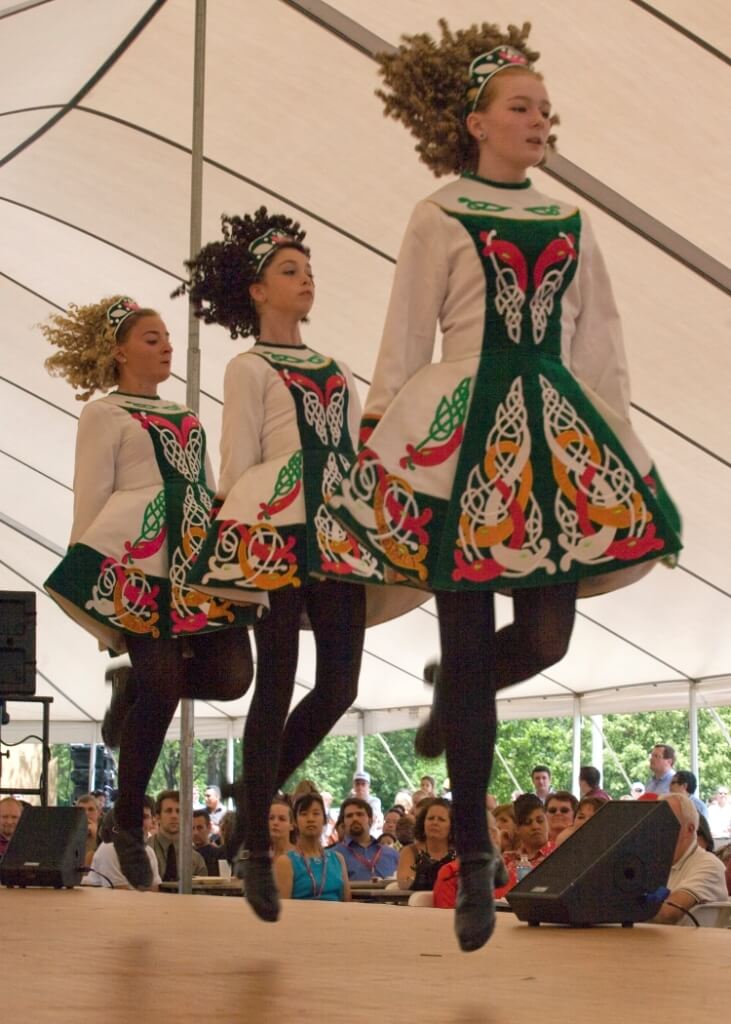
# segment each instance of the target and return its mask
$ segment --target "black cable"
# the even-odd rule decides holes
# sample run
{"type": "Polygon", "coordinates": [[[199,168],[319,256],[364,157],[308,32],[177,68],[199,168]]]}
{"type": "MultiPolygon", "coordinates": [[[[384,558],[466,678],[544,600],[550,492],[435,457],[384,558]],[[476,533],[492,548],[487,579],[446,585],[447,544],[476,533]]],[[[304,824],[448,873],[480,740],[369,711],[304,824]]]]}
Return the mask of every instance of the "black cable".
{"type": "Polygon", "coordinates": [[[115,889],[114,884],[109,877],[104,874],[96,869],[92,867],[85,867],[81,869],[83,874],[88,874],[92,872],[98,875],[104,879],[109,884],[110,888],[115,889]]]}
{"type": "Polygon", "coordinates": [[[696,927],[699,928],[701,927],[699,922],[695,916],[691,912],[691,911],[669,900],[665,900],[664,903],[673,908],[680,911],[691,919],[696,927]]]}

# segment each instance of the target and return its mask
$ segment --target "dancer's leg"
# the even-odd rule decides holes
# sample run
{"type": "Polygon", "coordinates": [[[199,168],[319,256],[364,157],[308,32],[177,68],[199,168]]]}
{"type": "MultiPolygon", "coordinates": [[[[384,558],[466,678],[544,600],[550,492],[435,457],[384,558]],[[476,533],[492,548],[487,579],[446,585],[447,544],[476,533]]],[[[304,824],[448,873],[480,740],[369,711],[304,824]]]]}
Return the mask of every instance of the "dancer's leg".
{"type": "Polygon", "coordinates": [[[488,592],[436,592],[442,654],[440,689],[440,715],[446,743],[447,768],[451,782],[454,811],[455,845],[460,857],[460,886],[455,919],[455,926],[461,946],[466,952],[484,946],[494,928],[493,898],[495,859],[487,828],[485,800],[492,764],[497,728],[494,677],[490,661],[494,639],[494,619],[493,596],[488,592]]]}
{"type": "Polygon", "coordinates": [[[233,846],[245,839],[248,849],[242,864],[247,899],[255,912],[262,920],[275,921],[279,914],[279,900],[271,869],[269,850],[268,816],[280,759],[281,740],[294,687],[298,657],[300,621],[305,599],[302,588],[274,591],[270,596],[270,615],[254,627],[257,653],[256,683],[244,733],[243,760],[243,779],[237,795],[237,822],[233,846]]]}
{"type": "Polygon", "coordinates": [[[161,750],[164,739],[182,692],[184,673],[180,648],[176,641],[128,636],[128,647],[135,680],[135,699],[124,718],[121,732],[119,766],[119,794],[115,804],[115,829],[114,842],[123,872],[133,886],[143,887],[151,885],[152,875],[142,835],[143,797],[161,750]]]}
{"type": "Polygon", "coordinates": [[[184,657],[185,675],[184,696],[195,699],[224,701],[237,699],[247,693],[253,678],[253,667],[251,647],[247,628],[227,628],[217,632],[204,633],[189,639],[191,657],[184,657]]]}
{"type": "Polygon", "coordinates": [[[365,631],[365,589],[355,584],[328,580],[311,584],[306,591],[306,607],[314,635],[316,647],[316,672],[314,689],[301,700],[288,716],[282,740],[281,756],[274,790],[281,788],[289,777],[316,748],[356,699],[365,631]]]}
{"type": "MultiPolygon", "coordinates": [[[[498,631],[495,637],[492,656],[495,678],[495,688],[499,690],[530,678],[559,661],[567,652],[575,618],[575,609],[577,586],[574,582],[548,587],[517,591],[513,594],[514,618],[512,623],[498,631]]],[[[415,744],[418,752],[425,756],[436,757],[444,751],[444,737],[440,722],[441,699],[439,694],[440,668],[432,663],[428,666],[435,688],[430,718],[418,729],[415,744]]]]}

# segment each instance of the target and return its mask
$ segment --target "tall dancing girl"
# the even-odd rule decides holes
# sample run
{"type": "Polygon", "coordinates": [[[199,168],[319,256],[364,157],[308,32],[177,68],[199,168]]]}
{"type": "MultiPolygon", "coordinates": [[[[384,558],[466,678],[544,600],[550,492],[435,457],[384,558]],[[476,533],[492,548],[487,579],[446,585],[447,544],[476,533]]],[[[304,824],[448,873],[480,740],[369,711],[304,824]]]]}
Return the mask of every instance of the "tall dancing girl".
{"type": "Polygon", "coordinates": [[[495,690],[536,674],[564,655],[571,635],[576,596],[605,592],[635,579],[657,560],[679,551],[678,517],[629,421],[628,381],[618,316],[605,268],[586,217],[573,206],[539,193],[526,173],[544,158],[553,118],[548,94],[526,42],[529,25],[503,33],[487,23],[453,35],[442,21],[442,39],[436,43],[425,34],[407,38],[396,53],[381,58],[386,113],[402,121],[418,139],[418,155],[437,174],[461,175],[415,207],[401,248],[379,356],[364,415],[357,467],[330,504],[338,518],[386,565],[436,594],[442,659],[432,718],[422,739],[436,752],[444,745],[453,789],[456,845],[462,868],[454,927],[463,950],[480,949],[495,928],[491,894],[496,860],[490,845],[484,809],[496,733],[495,690]],[[495,590],[513,592],[514,624],[496,634],[493,603],[495,590]],[[443,335],[442,361],[431,363],[437,323],[443,335]],[[444,101],[429,114],[423,97],[438,96],[444,101]]]}
{"type": "Polygon", "coordinates": [[[166,325],[153,309],[138,307],[129,297],[116,296],[92,305],[71,307],[41,326],[47,340],[59,350],[45,362],[50,373],[64,377],[86,402],[95,391],[115,390],[85,406],[79,418],[74,475],[74,515],[68,553],[45,583],[47,591],[70,616],[112,653],[129,652],[133,673],[115,707],[120,720],[119,795],[115,803],[114,845],[123,871],[131,885],[142,889],[153,884],[142,828],[144,794],[180,698],[232,700],[246,692],[254,673],[246,626],[266,610],[266,598],[253,594],[248,604],[235,605],[197,592],[185,582],[185,575],[204,538],[212,507],[213,479],[207,471],[205,435],[198,418],[188,408],[158,397],[158,386],[170,377],[172,350],[166,325]]]}
{"type": "Polygon", "coordinates": [[[238,869],[243,874],[247,898],[258,916],[271,922],[279,916],[279,901],[271,870],[268,812],[273,795],[321,741],[356,699],[365,627],[415,607],[429,596],[406,588],[377,586],[385,580],[376,558],[356,543],[327,510],[326,502],[352,468],[360,411],[355,384],[347,366],[304,345],[299,327],[313,306],[315,289],[309,254],[299,225],[262,207],[252,216],[222,218],[224,240],[206,245],[188,266],[191,281],[178,291],[188,291],[202,318],[225,326],[233,336],[255,336],[255,345],[231,359],[225,374],[219,497],[223,503],[189,579],[205,591],[238,601],[257,591],[268,594],[271,614],[255,626],[257,662],[255,691],[244,731],[243,782],[237,788],[238,830],[233,842],[246,844],[238,869]],[[302,625],[313,629],[316,648],[315,687],[288,715],[293,693],[302,625]]]}

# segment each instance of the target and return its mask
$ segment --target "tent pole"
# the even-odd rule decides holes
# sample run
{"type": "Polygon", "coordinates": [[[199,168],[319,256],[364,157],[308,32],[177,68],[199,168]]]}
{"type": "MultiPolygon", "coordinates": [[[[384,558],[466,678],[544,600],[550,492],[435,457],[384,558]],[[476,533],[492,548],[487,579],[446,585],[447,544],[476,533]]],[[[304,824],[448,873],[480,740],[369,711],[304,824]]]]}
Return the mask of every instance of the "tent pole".
{"type": "Polygon", "coordinates": [[[523,792],[523,788],[518,781],[510,766],[500,751],[498,746],[496,744],[494,752],[513,784],[515,790],[519,792],[523,792]]]}
{"type": "Polygon", "coordinates": [[[689,722],[690,744],[690,763],[691,771],[695,774],[698,781],[698,791],[700,791],[699,762],[698,737],[698,717],[697,694],[697,681],[691,681],[689,685],[689,722]]]}
{"type": "Polygon", "coordinates": [[[92,726],[92,733],[90,749],[87,792],[92,793],[95,787],[96,767],[97,741],[98,739],[99,726],[95,721],[92,726]]]}
{"type": "MultiPolygon", "coordinates": [[[[200,248],[201,240],[205,69],[206,0],[196,0],[195,17],[195,50],[194,54],[190,226],[190,258],[194,257],[200,248]]],[[[181,701],[180,768],[181,803],[180,810],[179,892],[192,893],[192,798],[194,719],[194,705],[191,699],[181,701]]],[[[196,413],[199,407],[200,375],[199,320],[194,316],[192,303],[189,303],[186,403],[196,413]]]]}
{"type": "Polygon", "coordinates": [[[359,712],[358,717],[357,745],[356,748],[356,771],[360,772],[364,771],[364,741],[365,735],[364,716],[364,712],[359,712]]]}
{"type": "Polygon", "coordinates": [[[382,735],[381,733],[375,733],[376,736],[382,744],[384,748],[396,766],[402,777],[410,788],[414,784],[394,754],[390,746],[382,735]]]}
{"type": "Polygon", "coordinates": [[[602,737],[603,725],[603,715],[592,715],[591,720],[592,729],[591,734],[592,749],[591,758],[591,765],[597,768],[600,773],[600,777],[603,783],[603,768],[604,750],[602,737]]]}
{"type": "MultiPolygon", "coordinates": [[[[233,783],[235,776],[235,749],[234,742],[233,721],[229,719],[227,726],[226,768],[226,780],[229,784],[233,783]]],[[[228,809],[232,809],[233,803],[230,797],[227,802],[228,809]]]]}
{"type": "Polygon", "coordinates": [[[574,793],[578,792],[578,780],[581,758],[581,697],[575,696],[573,700],[572,757],[572,783],[571,788],[574,793]]]}

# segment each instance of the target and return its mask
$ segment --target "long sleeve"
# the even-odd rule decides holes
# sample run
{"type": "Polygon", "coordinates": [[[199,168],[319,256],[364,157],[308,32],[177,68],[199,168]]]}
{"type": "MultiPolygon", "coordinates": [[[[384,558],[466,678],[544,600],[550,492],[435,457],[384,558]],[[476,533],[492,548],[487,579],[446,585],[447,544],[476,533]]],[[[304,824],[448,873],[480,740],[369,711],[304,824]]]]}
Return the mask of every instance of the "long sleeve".
{"type": "Polygon", "coordinates": [[[415,373],[432,360],[437,323],[448,284],[448,264],[441,222],[446,218],[435,204],[425,201],[417,205],[408,224],[399,254],[377,362],[363,417],[363,429],[369,433],[381,417],[396,394],[415,373]]]}
{"type": "Polygon", "coordinates": [[[267,367],[263,360],[245,353],[236,357],[228,364],[224,378],[224,400],[220,451],[221,461],[217,497],[224,499],[241,475],[252,466],[262,461],[261,431],[264,418],[264,405],[267,367]]]}
{"type": "Polygon", "coordinates": [[[629,419],[630,399],[630,384],[619,313],[615,301],[606,267],[589,222],[582,211],[581,245],[577,272],[564,297],[562,317],[562,331],[564,361],[578,379],[585,383],[624,419],[629,419]]]}
{"type": "Polygon", "coordinates": [[[69,546],[75,544],[91,525],[115,489],[115,467],[120,440],[113,421],[113,410],[99,402],[94,402],[84,408],[79,419],[75,452],[74,489],[74,514],[69,546]]]}

